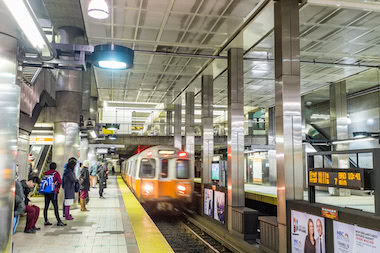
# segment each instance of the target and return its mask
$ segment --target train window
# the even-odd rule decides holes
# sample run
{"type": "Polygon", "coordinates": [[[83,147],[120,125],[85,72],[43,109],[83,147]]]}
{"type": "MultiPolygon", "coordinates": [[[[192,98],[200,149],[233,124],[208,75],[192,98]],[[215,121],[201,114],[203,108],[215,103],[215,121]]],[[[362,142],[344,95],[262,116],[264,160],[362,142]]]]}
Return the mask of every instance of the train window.
{"type": "Polygon", "coordinates": [[[167,178],[168,176],[168,159],[162,159],[161,162],[161,178],[167,178]]]}
{"type": "Polygon", "coordinates": [[[180,179],[188,179],[190,176],[190,164],[189,160],[184,160],[178,159],[176,162],[176,170],[177,178],[180,179]]]}
{"type": "Polygon", "coordinates": [[[140,165],[140,177],[143,178],[153,178],[155,177],[156,165],[156,160],[154,159],[149,159],[145,158],[141,160],[140,165]]]}

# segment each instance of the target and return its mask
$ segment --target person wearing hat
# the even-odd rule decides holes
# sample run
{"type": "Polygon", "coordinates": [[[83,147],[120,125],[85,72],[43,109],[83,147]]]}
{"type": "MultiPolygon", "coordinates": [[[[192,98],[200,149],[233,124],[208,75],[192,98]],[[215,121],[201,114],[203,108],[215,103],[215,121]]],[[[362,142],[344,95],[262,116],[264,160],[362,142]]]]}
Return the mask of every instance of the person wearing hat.
{"type": "Polygon", "coordinates": [[[86,208],[86,200],[88,197],[88,192],[90,189],[90,179],[89,168],[90,164],[88,160],[85,160],[83,163],[80,173],[79,179],[80,187],[80,199],[81,211],[88,211],[86,208]]]}

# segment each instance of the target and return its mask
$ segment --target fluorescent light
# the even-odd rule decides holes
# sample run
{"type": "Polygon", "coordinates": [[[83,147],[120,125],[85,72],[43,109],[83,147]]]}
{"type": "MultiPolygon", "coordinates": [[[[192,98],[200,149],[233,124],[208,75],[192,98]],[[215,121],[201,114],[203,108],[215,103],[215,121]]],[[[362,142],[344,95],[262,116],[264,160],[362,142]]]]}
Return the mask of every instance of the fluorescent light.
{"type": "Polygon", "coordinates": [[[92,130],[88,133],[90,133],[91,137],[95,139],[96,137],[97,139],[97,135],[95,131],[93,130],[92,130]]]}
{"type": "Polygon", "coordinates": [[[114,69],[124,69],[128,66],[127,65],[125,62],[115,61],[109,60],[111,61],[99,61],[98,63],[101,68],[114,69]]]}
{"type": "Polygon", "coordinates": [[[88,15],[93,18],[98,19],[105,19],[109,17],[109,8],[105,0],[91,0],[88,6],[88,15]]]}
{"type": "Polygon", "coordinates": [[[333,141],[332,144],[342,144],[355,142],[362,141],[369,141],[376,140],[375,138],[371,137],[367,137],[365,138],[351,139],[345,140],[341,140],[333,141]]]}
{"type": "Polygon", "coordinates": [[[18,25],[25,35],[34,48],[39,49],[37,50],[42,50],[48,47],[46,43],[32,16],[34,14],[29,11],[28,3],[24,0],[3,0],[3,1],[11,13],[18,25]]]}

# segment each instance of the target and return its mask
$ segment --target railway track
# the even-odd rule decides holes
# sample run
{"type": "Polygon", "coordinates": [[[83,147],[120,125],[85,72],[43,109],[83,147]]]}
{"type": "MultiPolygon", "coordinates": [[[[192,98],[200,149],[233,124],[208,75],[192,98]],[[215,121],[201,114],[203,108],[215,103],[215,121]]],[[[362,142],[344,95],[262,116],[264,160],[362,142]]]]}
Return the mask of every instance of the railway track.
{"type": "Polygon", "coordinates": [[[160,214],[156,213],[150,215],[152,219],[175,252],[178,253],[226,253],[232,252],[216,241],[210,236],[206,234],[201,230],[197,227],[189,222],[187,222],[181,213],[179,212],[170,215],[164,214],[160,214]]]}

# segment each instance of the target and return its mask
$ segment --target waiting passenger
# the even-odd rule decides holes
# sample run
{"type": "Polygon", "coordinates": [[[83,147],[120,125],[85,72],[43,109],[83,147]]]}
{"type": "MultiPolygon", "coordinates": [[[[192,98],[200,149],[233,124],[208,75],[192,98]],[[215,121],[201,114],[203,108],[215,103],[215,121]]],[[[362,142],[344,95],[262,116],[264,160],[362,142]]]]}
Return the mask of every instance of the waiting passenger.
{"type": "Polygon", "coordinates": [[[45,204],[44,211],[44,215],[45,225],[51,225],[53,224],[48,221],[48,209],[51,201],[52,205],[53,204],[55,216],[57,220],[57,226],[64,226],[67,224],[64,224],[61,220],[59,216],[58,205],[58,198],[59,190],[61,186],[62,182],[61,177],[58,171],[56,171],[57,166],[55,162],[51,163],[49,167],[50,169],[44,173],[45,176],[50,175],[54,175],[54,182],[55,186],[54,191],[53,193],[45,194],[44,193],[45,204]]]}
{"type": "Polygon", "coordinates": [[[15,209],[15,214],[21,214],[25,212],[27,213],[27,217],[26,224],[24,232],[27,233],[34,233],[41,228],[35,227],[38,220],[39,216],[40,209],[32,203],[28,196],[31,191],[35,186],[35,185],[40,183],[40,179],[37,177],[32,177],[28,181],[24,180],[16,180],[15,201],[16,206],[15,209]],[[20,203],[20,199],[24,201],[24,203],[20,203]]]}
{"type": "Polygon", "coordinates": [[[106,182],[106,172],[104,167],[102,163],[98,168],[97,171],[98,178],[99,184],[99,194],[100,198],[104,199],[104,198],[103,194],[106,182]]]}
{"type": "Polygon", "coordinates": [[[83,163],[82,169],[81,170],[79,179],[80,187],[80,199],[81,211],[88,211],[86,208],[86,199],[89,197],[88,192],[90,189],[90,184],[89,165],[89,161],[87,160],[86,159],[83,163]]]}
{"type": "Polygon", "coordinates": [[[97,171],[98,165],[96,162],[95,164],[91,166],[90,173],[91,187],[94,188],[96,187],[97,181],[97,171]]]}
{"type": "Polygon", "coordinates": [[[74,203],[75,193],[75,184],[77,180],[75,176],[74,171],[77,162],[72,159],[70,159],[68,163],[64,172],[63,178],[64,196],[65,197],[64,201],[64,205],[65,219],[68,220],[73,220],[73,218],[70,214],[70,206],[74,203]]]}

